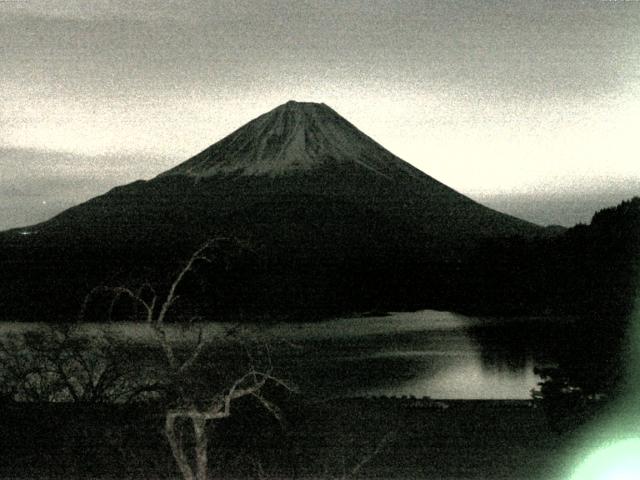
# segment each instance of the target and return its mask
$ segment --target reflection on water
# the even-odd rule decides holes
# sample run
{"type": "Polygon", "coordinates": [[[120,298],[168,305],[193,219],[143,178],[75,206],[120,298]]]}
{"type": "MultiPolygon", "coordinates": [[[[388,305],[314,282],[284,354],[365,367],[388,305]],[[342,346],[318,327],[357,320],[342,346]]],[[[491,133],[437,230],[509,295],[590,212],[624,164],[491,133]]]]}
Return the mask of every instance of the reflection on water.
{"type": "Polygon", "coordinates": [[[553,360],[551,344],[556,326],[552,320],[529,319],[505,320],[471,318],[444,312],[420,311],[377,318],[343,319],[316,325],[299,326],[295,335],[304,340],[301,352],[279,360],[286,371],[313,393],[321,395],[373,395],[430,397],[444,399],[527,399],[540,380],[533,372],[535,363],[547,363],[553,360]]]}
{"type": "Polygon", "coordinates": [[[383,388],[373,388],[365,393],[377,395],[401,395],[421,397],[426,396],[441,399],[506,399],[529,398],[531,389],[536,385],[539,379],[533,372],[533,362],[520,370],[495,370],[483,368],[482,364],[476,361],[476,357],[469,355],[454,358],[448,364],[436,366],[432,364],[423,363],[424,369],[413,379],[400,385],[383,388]]]}

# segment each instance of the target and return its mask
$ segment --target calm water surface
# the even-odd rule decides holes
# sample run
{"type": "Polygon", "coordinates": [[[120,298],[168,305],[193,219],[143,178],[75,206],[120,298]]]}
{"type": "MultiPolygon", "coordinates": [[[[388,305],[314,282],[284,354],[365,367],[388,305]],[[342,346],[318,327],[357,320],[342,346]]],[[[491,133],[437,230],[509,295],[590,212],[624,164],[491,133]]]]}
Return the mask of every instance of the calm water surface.
{"type": "Polygon", "coordinates": [[[554,335],[554,319],[531,319],[503,320],[492,318],[478,319],[450,313],[427,310],[425,311],[394,313],[385,317],[339,319],[315,324],[297,324],[272,328],[271,334],[295,338],[303,343],[300,351],[280,360],[296,377],[297,381],[325,394],[350,395],[425,396],[442,399],[527,399],[540,379],[533,371],[535,365],[553,362],[552,346],[554,335]]]}

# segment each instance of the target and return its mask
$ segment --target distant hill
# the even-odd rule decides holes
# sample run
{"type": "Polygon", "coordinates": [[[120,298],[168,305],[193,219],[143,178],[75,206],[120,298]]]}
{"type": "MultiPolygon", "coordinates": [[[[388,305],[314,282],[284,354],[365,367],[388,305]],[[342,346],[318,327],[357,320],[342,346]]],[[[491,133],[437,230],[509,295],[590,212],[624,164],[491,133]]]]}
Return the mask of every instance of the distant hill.
{"type": "Polygon", "coordinates": [[[225,235],[240,239],[252,248],[254,259],[245,261],[232,281],[224,282],[216,296],[218,308],[235,310],[289,312],[296,310],[311,315],[352,309],[440,305],[455,308],[455,301],[443,301],[440,290],[469,252],[490,239],[515,237],[536,238],[558,233],[484,207],[434,179],[390,153],[324,104],[289,102],[253,120],[199,154],[151,180],[132,182],[63,212],[45,223],[0,233],[0,264],[11,290],[0,301],[0,307],[7,318],[37,319],[44,309],[54,318],[66,318],[76,310],[82,297],[93,285],[147,279],[162,283],[193,250],[210,237],[225,235]]]}

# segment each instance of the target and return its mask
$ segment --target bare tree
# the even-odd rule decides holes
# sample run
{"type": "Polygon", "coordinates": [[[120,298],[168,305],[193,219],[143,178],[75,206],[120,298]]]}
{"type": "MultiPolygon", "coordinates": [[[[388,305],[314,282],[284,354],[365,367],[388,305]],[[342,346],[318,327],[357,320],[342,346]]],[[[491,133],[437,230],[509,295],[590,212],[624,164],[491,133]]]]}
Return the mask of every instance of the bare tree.
{"type": "MultiPolygon", "coordinates": [[[[261,394],[261,390],[269,383],[291,388],[273,375],[269,358],[266,368],[257,368],[252,361],[248,370],[226,386],[217,390],[194,381],[195,371],[205,351],[211,344],[202,326],[195,326],[197,338],[193,344],[179,352],[170,339],[166,319],[180,297],[181,288],[187,277],[195,273],[199,265],[213,262],[215,256],[222,250],[221,246],[229,243],[229,239],[219,238],[207,242],[196,250],[174,277],[165,294],[161,295],[147,282],[135,290],[122,286],[114,287],[98,286],[87,297],[83,306],[83,313],[93,294],[102,292],[110,295],[109,318],[118,300],[125,296],[141,308],[146,322],[151,328],[155,338],[163,352],[167,368],[167,389],[172,392],[171,403],[166,412],[164,429],[168,442],[184,480],[204,480],[208,478],[208,439],[206,429],[208,423],[229,417],[232,413],[232,405],[238,398],[249,397],[256,399],[272,414],[279,418],[279,410],[261,394]],[[178,426],[181,421],[191,425],[194,442],[193,450],[190,455],[178,426]]],[[[227,265],[225,258],[222,264],[227,265]]]]}
{"type": "Polygon", "coordinates": [[[148,391],[149,385],[142,387],[139,369],[127,355],[128,350],[107,335],[88,334],[80,331],[77,325],[56,325],[22,333],[9,334],[0,343],[0,386],[4,395],[14,401],[43,402],[114,403],[129,402],[148,391]]]}

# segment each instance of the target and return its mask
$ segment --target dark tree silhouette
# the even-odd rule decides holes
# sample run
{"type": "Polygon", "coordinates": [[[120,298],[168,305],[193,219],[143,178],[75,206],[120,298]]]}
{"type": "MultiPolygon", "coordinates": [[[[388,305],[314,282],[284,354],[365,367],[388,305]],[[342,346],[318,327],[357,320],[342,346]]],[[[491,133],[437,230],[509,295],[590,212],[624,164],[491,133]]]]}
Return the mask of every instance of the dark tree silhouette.
{"type": "MultiPolygon", "coordinates": [[[[160,294],[147,282],[135,290],[121,286],[112,287],[102,286],[95,288],[87,298],[83,308],[83,312],[93,296],[99,293],[110,294],[109,318],[119,298],[125,297],[141,308],[145,322],[152,330],[153,336],[163,351],[166,364],[165,381],[162,390],[168,393],[168,404],[165,416],[165,435],[184,480],[204,480],[208,478],[208,446],[207,423],[229,417],[232,413],[232,405],[241,398],[248,397],[254,398],[276,417],[280,417],[280,409],[262,395],[261,390],[268,384],[274,384],[286,389],[292,388],[273,375],[268,348],[262,366],[257,366],[253,355],[246,351],[251,360],[249,369],[227,384],[210,384],[199,377],[203,374],[199,367],[207,350],[215,347],[202,326],[193,324],[187,328],[196,330],[196,341],[187,346],[182,345],[179,351],[170,338],[168,319],[173,308],[181,295],[186,293],[182,287],[188,276],[193,275],[201,264],[211,264],[220,253],[223,245],[228,244],[229,239],[219,238],[208,241],[195,251],[174,277],[165,294],[160,294]],[[191,424],[193,436],[193,453],[189,455],[185,438],[179,430],[179,423],[186,422],[191,424]]],[[[237,334],[237,326],[232,329],[237,334]]]]}

